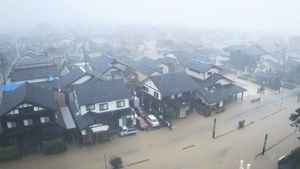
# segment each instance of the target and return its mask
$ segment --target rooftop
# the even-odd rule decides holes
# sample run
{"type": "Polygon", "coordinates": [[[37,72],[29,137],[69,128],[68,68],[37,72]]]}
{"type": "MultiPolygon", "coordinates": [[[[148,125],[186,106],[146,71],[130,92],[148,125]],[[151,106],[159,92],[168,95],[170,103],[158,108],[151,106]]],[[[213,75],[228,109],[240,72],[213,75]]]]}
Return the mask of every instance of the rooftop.
{"type": "Polygon", "coordinates": [[[83,84],[74,86],[78,99],[79,106],[80,105],[85,105],[111,101],[115,100],[126,99],[130,97],[130,93],[128,88],[123,80],[111,80],[103,81],[96,78],[93,79],[83,84]]]}

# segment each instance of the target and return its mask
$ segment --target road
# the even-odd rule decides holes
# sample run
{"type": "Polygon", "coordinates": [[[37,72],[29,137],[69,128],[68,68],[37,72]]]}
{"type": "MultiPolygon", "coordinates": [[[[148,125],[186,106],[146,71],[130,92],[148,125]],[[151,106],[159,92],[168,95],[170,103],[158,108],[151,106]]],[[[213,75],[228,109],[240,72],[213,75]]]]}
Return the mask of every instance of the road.
{"type": "Polygon", "coordinates": [[[288,117],[299,105],[296,101],[296,96],[294,96],[294,91],[285,90],[280,94],[267,91],[263,97],[261,103],[251,103],[249,99],[257,97],[254,92],[249,92],[244,102],[229,105],[224,113],[205,118],[195,113],[184,119],[175,121],[173,131],[166,128],[145,132],[140,132],[135,136],[116,138],[109,142],[98,144],[94,146],[87,146],[81,147],[75,146],[70,148],[66,153],[54,156],[32,155],[17,161],[9,162],[0,164],[0,169],[72,169],[105,169],[105,158],[108,159],[112,156],[121,156],[123,160],[125,167],[131,169],[234,169],[238,169],[241,160],[251,164],[253,169],[275,169],[277,160],[281,156],[287,152],[300,145],[296,137],[298,134],[289,125],[288,117]],[[264,137],[266,133],[270,135],[267,144],[268,150],[264,156],[258,155],[262,149],[264,137]],[[217,139],[212,139],[212,123],[214,118],[217,118],[217,139]],[[239,120],[246,120],[247,127],[237,131],[237,124],[239,120]]]}

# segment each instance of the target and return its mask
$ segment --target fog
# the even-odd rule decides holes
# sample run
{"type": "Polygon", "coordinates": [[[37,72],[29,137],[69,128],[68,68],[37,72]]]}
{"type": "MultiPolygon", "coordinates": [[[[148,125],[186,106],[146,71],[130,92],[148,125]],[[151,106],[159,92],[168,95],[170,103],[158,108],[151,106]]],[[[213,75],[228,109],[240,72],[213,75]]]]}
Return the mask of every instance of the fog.
{"type": "Polygon", "coordinates": [[[0,6],[1,32],[30,28],[40,23],[49,23],[57,26],[84,25],[119,24],[143,24],[156,25],[181,26],[198,28],[219,29],[239,30],[246,31],[257,31],[300,34],[300,16],[298,12],[300,9],[300,2],[295,0],[281,1],[283,0],[250,0],[246,1],[238,0],[228,0],[224,1],[214,0],[122,0],[91,0],[85,1],[63,0],[50,0],[46,1],[36,0],[28,0],[24,1],[16,0],[2,0],[0,6]]]}

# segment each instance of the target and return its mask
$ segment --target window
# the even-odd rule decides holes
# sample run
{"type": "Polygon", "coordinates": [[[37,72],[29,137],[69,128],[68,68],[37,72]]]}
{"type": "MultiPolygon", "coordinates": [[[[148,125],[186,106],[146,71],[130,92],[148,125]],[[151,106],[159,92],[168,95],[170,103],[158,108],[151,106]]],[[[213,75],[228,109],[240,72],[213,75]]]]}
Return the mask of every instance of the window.
{"type": "Polygon", "coordinates": [[[48,117],[41,117],[40,120],[40,122],[44,124],[45,123],[49,123],[50,122],[50,118],[48,117]]]}
{"type": "Polygon", "coordinates": [[[8,114],[10,115],[14,115],[19,114],[19,110],[17,109],[13,110],[8,114]]]}
{"type": "Polygon", "coordinates": [[[118,108],[126,106],[125,105],[125,101],[123,100],[119,100],[121,101],[117,101],[117,106],[118,108]]]}
{"type": "Polygon", "coordinates": [[[18,107],[20,108],[26,108],[31,107],[31,104],[23,104],[18,107]]]}
{"type": "Polygon", "coordinates": [[[88,112],[89,111],[94,111],[95,109],[95,105],[93,103],[92,105],[87,105],[86,107],[88,112]]]}
{"type": "Polygon", "coordinates": [[[81,130],[81,135],[84,135],[82,136],[87,135],[87,131],[85,130],[81,130]]]}
{"type": "Polygon", "coordinates": [[[159,94],[156,92],[154,92],[154,96],[155,98],[159,98],[159,94]]]}
{"type": "Polygon", "coordinates": [[[15,128],[16,126],[16,122],[7,122],[7,126],[10,130],[10,128],[15,128]]]}
{"type": "Polygon", "coordinates": [[[34,111],[38,111],[45,110],[41,107],[34,106],[34,111]]]}
{"type": "Polygon", "coordinates": [[[33,120],[31,119],[27,119],[25,120],[24,121],[24,126],[29,126],[33,124],[33,120]]]}
{"type": "Polygon", "coordinates": [[[101,103],[103,104],[99,104],[99,108],[101,112],[102,111],[108,110],[108,103],[101,103]]]}
{"type": "Polygon", "coordinates": [[[143,86],[143,90],[148,93],[149,89],[145,86],[143,86]]]}

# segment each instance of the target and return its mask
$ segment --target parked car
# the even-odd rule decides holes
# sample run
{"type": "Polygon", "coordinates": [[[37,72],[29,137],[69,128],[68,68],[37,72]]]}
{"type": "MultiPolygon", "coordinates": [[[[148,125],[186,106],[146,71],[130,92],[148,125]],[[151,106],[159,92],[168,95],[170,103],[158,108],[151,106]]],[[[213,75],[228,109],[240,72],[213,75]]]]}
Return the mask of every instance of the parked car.
{"type": "Polygon", "coordinates": [[[140,130],[146,130],[150,128],[148,127],[150,127],[144,119],[140,116],[138,116],[137,119],[137,125],[140,130]]]}
{"type": "Polygon", "coordinates": [[[150,115],[147,115],[146,119],[150,126],[154,128],[161,126],[160,125],[160,124],[158,120],[153,114],[148,114],[150,115]]]}
{"type": "Polygon", "coordinates": [[[129,128],[125,126],[121,129],[120,134],[120,136],[126,136],[133,135],[137,134],[137,132],[136,128],[132,127],[134,128],[129,128]]]}

